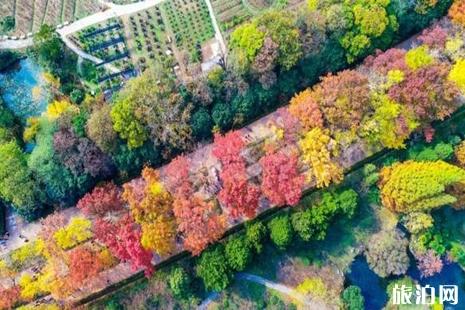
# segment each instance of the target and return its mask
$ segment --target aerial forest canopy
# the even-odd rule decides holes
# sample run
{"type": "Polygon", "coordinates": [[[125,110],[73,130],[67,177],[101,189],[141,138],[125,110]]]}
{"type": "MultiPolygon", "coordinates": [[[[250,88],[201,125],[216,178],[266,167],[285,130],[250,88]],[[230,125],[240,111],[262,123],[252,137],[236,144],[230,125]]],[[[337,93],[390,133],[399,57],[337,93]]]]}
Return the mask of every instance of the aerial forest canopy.
{"type": "MultiPolygon", "coordinates": [[[[206,290],[221,291],[230,284],[235,272],[243,271],[256,255],[266,252],[265,241],[282,252],[296,244],[325,240],[337,219],[353,220],[360,205],[402,221],[416,243],[411,248],[424,265],[449,251],[460,258],[463,251],[452,244],[441,245],[433,229],[433,211],[447,204],[455,206],[464,200],[465,146],[458,141],[438,143],[436,129],[463,105],[465,57],[463,1],[454,2],[448,17],[429,24],[446,14],[453,1],[337,0],[320,1],[310,0],[298,10],[265,10],[230,31],[227,60],[204,75],[186,82],[176,79],[171,68],[148,69],[129,81],[111,98],[83,93],[88,85],[79,83],[84,72],[75,73],[76,57],[68,57],[68,51],[53,28],[44,25],[34,37],[34,46],[28,51],[48,72],[44,75],[54,96],[42,114],[28,119],[23,128],[13,114],[0,104],[0,197],[29,222],[56,211],[43,219],[38,238],[0,259],[0,271],[11,285],[0,291],[0,307],[10,307],[50,295],[56,300],[65,300],[77,292],[84,294],[106,283],[97,277],[113,267],[126,277],[142,270],[148,278],[154,273],[153,262],[162,262],[185,250],[192,254],[195,267],[188,270],[203,280],[206,290]],[[357,181],[345,177],[348,170],[377,152],[393,148],[406,156],[354,171],[357,181]],[[24,271],[38,260],[42,266],[35,277],[24,271]],[[80,214],[69,218],[60,209],[74,206],[80,214]],[[416,33],[415,38],[395,48],[390,47],[416,33]],[[420,151],[412,147],[412,143],[431,144],[420,151]],[[267,210],[271,216],[263,221],[256,217],[267,210]]],[[[365,252],[369,266],[382,277],[404,274],[408,267],[407,237],[399,230],[384,228],[373,236],[365,252]]],[[[167,283],[178,296],[184,295],[189,282],[182,268],[171,271],[167,283]]],[[[301,292],[320,283],[310,279],[299,286],[301,292]]],[[[345,297],[360,300],[357,289],[349,289],[345,297]]]]}

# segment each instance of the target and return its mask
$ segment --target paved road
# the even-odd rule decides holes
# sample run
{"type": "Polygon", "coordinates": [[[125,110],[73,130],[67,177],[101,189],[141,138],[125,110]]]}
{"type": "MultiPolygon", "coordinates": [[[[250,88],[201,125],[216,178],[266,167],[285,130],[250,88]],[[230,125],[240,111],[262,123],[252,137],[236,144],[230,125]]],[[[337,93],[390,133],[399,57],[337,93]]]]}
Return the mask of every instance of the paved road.
{"type": "Polygon", "coordinates": [[[26,48],[33,45],[33,39],[31,38],[26,38],[28,39],[10,40],[4,40],[0,41],[0,50],[3,49],[21,49],[26,48]]]}
{"type": "MultiPolygon", "coordinates": [[[[87,53],[82,50],[67,37],[76,32],[93,25],[98,24],[115,17],[119,17],[132,14],[137,12],[142,11],[162,3],[165,0],[148,0],[140,2],[124,5],[119,5],[101,0],[101,3],[106,5],[108,9],[104,11],[93,14],[78,20],[60,29],[56,30],[65,44],[74,52],[81,57],[96,63],[102,62],[102,60],[87,53]]],[[[0,49],[18,49],[25,48],[33,44],[32,38],[21,40],[8,40],[0,41],[0,49]]],[[[104,66],[112,72],[118,72],[118,69],[108,64],[104,66]]]]}
{"type": "Polygon", "coordinates": [[[147,9],[157,5],[161,3],[166,0],[146,0],[139,2],[130,4],[122,5],[117,5],[112,3],[106,2],[101,2],[106,4],[110,8],[102,12],[99,12],[89,16],[85,17],[62,28],[56,31],[63,37],[71,34],[88,27],[105,21],[115,17],[119,17],[136,13],[147,9]]]}
{"type": "Polygon", "coordinates": [[[212,22],[215,32],[215,38],[219,41],[222,52],[225,57],[227,56],[227,51],[226,44],[218,24],[214,13],[213,7],[210,0],[205,0],[206,3],[209,11],[210,18],[212,22]]]}

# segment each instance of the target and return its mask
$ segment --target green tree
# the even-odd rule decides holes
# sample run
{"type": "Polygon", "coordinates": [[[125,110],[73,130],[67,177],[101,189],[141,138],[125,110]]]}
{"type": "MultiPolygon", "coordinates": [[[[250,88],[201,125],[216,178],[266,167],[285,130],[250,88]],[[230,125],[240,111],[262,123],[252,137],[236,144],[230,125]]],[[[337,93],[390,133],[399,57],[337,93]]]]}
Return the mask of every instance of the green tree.
{"type": "Polygon", "coordinates": [[[270,10],[258,17],[257,22],[259,26],[266,30],[265,32],[278,46],[278,53],[277,62],[283,69],[288,70],[290,69],[299,61],[303,54],[301,41],[299,37],[299,31],[296,25],[296,20],[291,13],[285,10],[270,10]]]}
{"type": "Polygon", "coordinates": [[[250,248],[245,236],[237,236],[239,237],[234,237],[229,240],[226,245],[225,249],[225,253],[229,266],[235,270],[240,271],[244,270],[248,263],[251,261],[252,255],[250,248]]]}
{"type": "Polygon", "coordinates": [[[233,121],[233,117],[234,115],[231,109],[230,105],[223,103],[218,103],[214,105],[212,112],[212,117],[215,124],[215,125],[224,130],[229,129],[231,126],[233,121]]]}
{"type": "Polygon", "coordinates": [[[327,209],[321,205],[316,205],[308,208],[302,211],[298,211],[291,215],[292,226],[300,238],[305,241],[309,241],[313,239],[317,240],[321,240],[325,238],[327,230],[329,226],[331,210],[327,209]]]}
{"type": "Polygon", "coordinates": [[[175,297],[183,299],[187,299],[190,295],[190,288],[191,280],[189,274],[181,267],[177,267],[172,269],[168,277],[168,284],[170,289],[173,293],[175,297]]]}
{"type": "Polygon", "coordinates": [[[250,23],[245,23],[235,29],[231,36],[230,45],[232,49],[240,49],[245,52],[246,58],[249,62],[252,62],[260,49],[263,45],[265,34],[258,27],[257,23],[254,22],[250,23]]]}
{"type": "Polygon", "coordinates": [[[111,116],[113,123],[113,127],[116,132],[118,132],[121,138],[128,141],[127,142],[129,149],[137,148],[143,145],[148,138],[148,132],[141,120],[137,118],[135,113],[136,107],[135,103],[131,100],[122,99],[124,100],[118,100],[113,106],[111,112],[111,116]]]}
{"type": "Polygon", "coordinates": [[[0,194],[1,198],[9,202],[11,202],[20,215],[24,216],[26,219],[31,220],[38,215],[36,212],[41,206],[41,198],[39,189],[33,178],[31,173],[27,166],[26,156],[22,151],[16,141],[11,141],[0,145],[0,158],[2,159],[0,162],[0,194]]]}
{"type": "Polygon", "coordinates": [[[4,16],[0,21],[0,32],[7,33],[14,29],[15,27],[15,20],[14,16],[4,16]]]}
{"type": "Polygon", "coordinates": [[[80,104],[84,99],[85,94],[83,90],[75,88],[72,92],[71,90],[70,97],[71,101],[76,104],[80,104]]]}
{"type": "Polygon", "coordinates": [[[364,298],[361,292],[361,289],[357,286],[351,285],[344,290],[342,294],[342,298],[343,302],[346,307],[347,310],[363,310],[365,309],[364,304],[364,298]]]}
{"type": "Polygon", "coordinates": [[[276,217],[271,220],[268,224],[268,228],[270,232],[270,238],[279,249],[284,249],[291,243],[293,236],[293,232],[289,216],[288,214],[284,214],[276,217]]]}
{"type": "Polygon", "coordinates": [[[53,27],[44,23],[40,28],[38,32],[34,36],[34,45],[33,52],[34,54],[42,65],[51,70],[54,70],[58,68],[63,68],[64,50],[62,42],[59,38],[53,27]]]}
{"type": "Polygon", "coordinates": [[[324,192],[320,200],[315,205],[309,205],[312,201],[308,202],[304,200],[302,204],[305,209],[294,213],[291,216],[292,226],[297,233],[304,241],[317,240],[323,240],[326,236],[327,231],[332,220],[338,214],[344,215],[350,218],[353,216],[358,205],[358,194],[352,189],[347,189],[345,190],[339,190],[335,192],[324,192]]]}
{"type": "Polygon", "coordinates": [[[263,241],[267,234],[267,228],[262,222],[258,221],[252,224],[250,224],[246,223],[246,239],[248,243],[256,252],[257,253],[261,253],[261,252],[263,248],[263,241]]]}
{"type": "Polygon", "coordinates": [[[191,125],[193,135],[199,139],[203,139],[207,138],[211,136],[211,132],[213,125],[212,119],[209,112],[204,108],[202,107],[193,114],[190,121],[190,127],[191,125]]]}
{"type": "Polygon", "coordinates": [[[207,290],[212,290],[218,292],[226,288],[230,283],[232,279],[232,271],[230,267],[227,262],[224,251],[224,247],[220,244],[219,244],[203,252],[197,264],[196,272],[198,276],[202,279],[207,290]]]}

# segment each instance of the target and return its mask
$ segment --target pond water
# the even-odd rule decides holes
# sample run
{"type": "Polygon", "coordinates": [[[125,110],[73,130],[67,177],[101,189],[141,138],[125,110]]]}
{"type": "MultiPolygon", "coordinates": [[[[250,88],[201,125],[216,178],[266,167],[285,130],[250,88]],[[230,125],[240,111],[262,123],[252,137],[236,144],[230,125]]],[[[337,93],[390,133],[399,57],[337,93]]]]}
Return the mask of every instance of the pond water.
{"type": "MultiPolygon", "coordinates": [[[[357,256],[351,266],[350,271],[346,276],[349,285],[356,285],[360,287],[365,300],[365,309],[370,310],[380,310],[385,306],[388,300],[386,289],[389,281],[378,276],[371,270],[364,256],[357,256]]],[[[455,263],[445,264],[441,272],[431,277],[421,278],[420,273],[416,266],[412,264],[406,274],[416,281],[422,286],[429,285],[434,288],[437,293],[440,285],[457,285],[459,290],[458,293],[459,303],[455,306],[448,305],[445,309],[464,309],[463,302],[465,298],[465,272],[461,269],[459,265],[455,263]]]]}
{"type": "Polygon", "coordinates": [[[21,60],[10,69],[0,75],[0,86],[2,97],[7,107],[25,124],[28,117],[40,115],[46,108],[50,95],[47,89],[45,80],[42,75],[43,71],[39,65],[29,58],[21,60]]]}
{"type": "Polygon", "coordinates": [[[380,277],[371,270],[364,256],[357,256],[350,267],[350,272],[345,276],[350,285],[356,285],[360,288],[365,299],[365,308],[368,310],[377,310],[382,309],[389,299],[386,292],[387,283],[388,284],[386,280],[380,277]]]}

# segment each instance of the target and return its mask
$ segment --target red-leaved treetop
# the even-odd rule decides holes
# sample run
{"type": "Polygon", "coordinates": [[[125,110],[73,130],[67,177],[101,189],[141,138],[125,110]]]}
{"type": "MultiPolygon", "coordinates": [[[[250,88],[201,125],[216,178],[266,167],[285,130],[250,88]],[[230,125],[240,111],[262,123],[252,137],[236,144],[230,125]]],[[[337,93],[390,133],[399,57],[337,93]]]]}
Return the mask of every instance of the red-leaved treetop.
{"type": "Polygon", "coordinates": [[[261,189],[264,194],[273,204],[281,206],[286,204],[293,206],[297,204],[300,200],[305,179],[304,175],[299,174],[298,167],[298,156],[295,154],[289,156],[279,152],[278,153],[268,154],[261,159],[260,162],[263,172],[262,173],[262,182],[261,189]]]}
{"type": "MultiPolygon", "coordinates": [[[[164,183],[168,191],[173,194],[176,194],[180,188],[184,187],[185,190],[191,183],[189,179],[189,165],[190,167],[189,159],[185,156],[178,156],[168,164],[165,168],[163,172],[164,179],[164,183]]],[[[183,191],[184,193],[188,195],[192,193],[186,193],[183,191]]]]}
{"type": "Polygon", "coordinates": [[[390,70],[400,70],[404,72],[408,69],[407,65],[405,61],[405,57],[406,51],[402,49],[392,48],[384,52],[378,49],[375,56],[369,56],[364,60],[364,65],[369,67],[382,75],[386,75],[390,70]]]}
{"type": "Polygon", "coordinates": [[[288,108],[283,107],[278,109],[276,114],[274,114],[278,116],[273,120],[273,125],[283,130],[284,132],[284,136],[283,138],[284,142],[289,144],[294,143],[298,140],[301,130],[302,126],[298,118],[291,114],[288,108]]]}
{"type": "Polygon", "coordinates": [[[151,263],[152,257],[152,253],[141,246],[141,233],[140,228],[133,220],[130,215],[126,215],[115,223],[100,219],[97,219],[94,226],[94,233],[97,239],[108,247],[114,256],[121,260],[130,262],[134,270],[144,267],[146,276],[148,277],[153,273],[154,269],[151,263]]]}
{"type": "Polygon", "coordinates": [[[430,47],[435,47],[444,48],[445,44],[447,40],[447,33],[441,26],[437,25],[434,26],[426,29],[422,31],[422,33],[418,38],[422,43],[427,45],[430,47]]]}
{"type": "Polygon", "coordinates": [[[403,81],[391,87],[388,93],[391,98],[397,102],[406,106],[417,118],[423,122],[429,123],[437,119],[442,120],[453,112],[457,107],[457,102],[456,98],[459,93],[457,88],[447,77],[450,70],[449,66],[445,64],[435,64],[417,69],[408,73],[403,81]]]}
{"type": "Polygon", "coordinates": [[[87,278],[88,279],[97,276],[100,271],[104,269],[98,257],[98,254],[92,250],[86,247],[79,247],[72,250],[68,253],[68,265],[69,269],[68,278],[69,283],[72,287],[77,288],[81,286],[87,278]]]}
{"type": "Polygon", "coordinates": [[[214,139],[214,143],[212,152],[215,157],[225,166],[229,164],[238,162],[242,161],[240,154],[245,145],[245,143],[239,131],[232,131],[223,136],[219,134],[215,134],[214,139]]]}
{"type": "Polygon", "coordinates": [[[226,230],[226,218],[215,206],[213,202],[206,202],[200,197],[196,195],[192,197],[181,197],[175,200],[174,205],[174,211],[178,226],[178,231],[184,236],[184,247],[194,255],[199,255],[208,245],[220,239],[226,230]]]}
{"type": "Polygon", "coordinates": [[[218,199],[227,209],[231,217],[235,219],[242,216],[251,217],[255,216],[258,205],[260,194],[259,187],[249,182],[246,170],[246,164],[244,159],[240,154],[245,145],[245,143],[239,131],[232,131],[223,136],[216,133],[212,153],[222,163],[222,170],[220,174],[220,178],[222,182],[222,188],[218,195],[218,199]]]}
{"type": "Polygon", "coordinates": [[[7,288],[0,288],[0,309],[12,309],[21,297],[21,289],[17,286],[13,286],[15,287],[7,288]]]}
{"type": "Polygon", "coordinates": [[[50,254],[54,255],[59,256],[61,255],[62,249],[56,244],[55,240],[54,235],[56,231],[62,228],[67,224],[67,220],[63,214],[59,212],[55,212],[45,218],[40,220],[41,228],[38,234],[39,238],[45,241],[46,247],[47,245],[47,250],[50,254]]]}
{"type": "Polygon", "coordinates": [[[291,114],[299,119],[303,129],[307,131],[315,127],[323,127],[323,117],[318,105],[318,104],[312,96],[312,92],[307,89],[293,96],[290,102],[289,111],[291,114]]]}
{"type": "Polygon", "coordinates": [[[334,130],[338,130],[357,129],[365,113],[370,110],[370,90],[367,77],[356,71],[352,70],[346,70],[334,75],[330,74],[323,78],[321,82],[315,86],[312,96],[315,99],[323,113],[325,119],[329,126],[334,130]]]}
{"type": "Polygon", "coordinates": [[[77,207],[81,210],[87,215],[104,216],[107,212],[114,211],[118,211],[123,209],[123,202],[121,198],[121,192],[119,188],[112,182],[108,182],[101,186],[98,186],[93,189],[92,192],[88,193],[78,202],[77,207]]]}
{"type": "Polygon", "coordinates": [[[250,183],[247,177],[246,169],[244,163],[233,163],[235,164],[230,164],[224,168],[220,175],[222,183],[222,188],[218,195],[219,200],[227,209],[230,215],[234,219],[243,216],[250,218],[255,216],[259,201],[260,194],[261,195],[259,187],[254,184],[250,183]]]}
{"type": "Polygon", "coordinates": [[[422,277],[428,277],[432,276],[437,273],[440,273],[443,267],[443,263],[441,257],[438,255],[432,250],[429,250],[424,253],[421,254],[417,256],[418,262],[418,268],[420,271],[422,277]]]}

